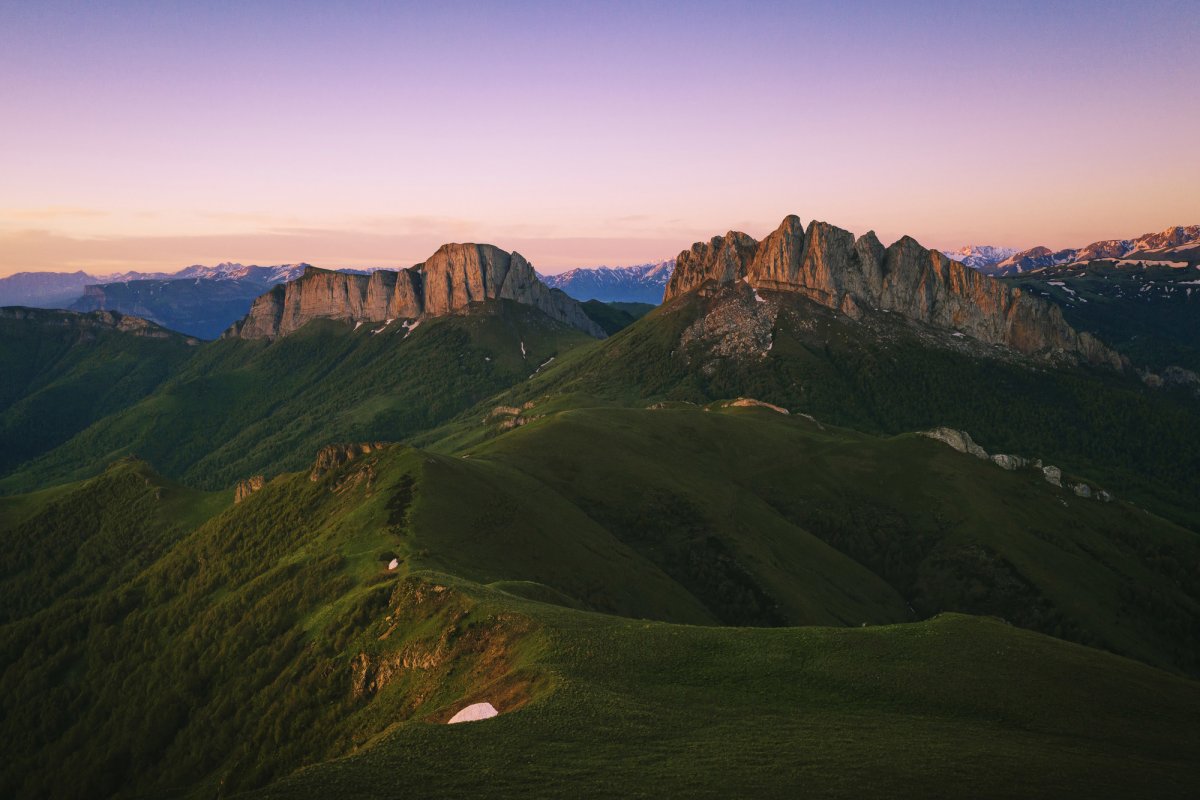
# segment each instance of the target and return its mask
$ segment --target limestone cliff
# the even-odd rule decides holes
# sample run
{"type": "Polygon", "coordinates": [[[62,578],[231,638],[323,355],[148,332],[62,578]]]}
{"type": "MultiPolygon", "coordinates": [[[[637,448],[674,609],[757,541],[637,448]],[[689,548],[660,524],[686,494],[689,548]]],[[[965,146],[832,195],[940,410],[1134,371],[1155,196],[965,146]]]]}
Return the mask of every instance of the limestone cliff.
{"type": "Polygon", "coordinates": [[[400,271],[381,270],[368,275],[347,274],[308,267],[299,279],[279,285],[256,299],[247,317],[230,328],[225,337],[270,338],[289,334],[313,319],[322,318],[368,323],[465,313],[473,304],[505,299],[533,306],[555,319],[601,339],[605,333],[584,312],[577,302],[558,290],[549,289],[537,277],[532,266],[518,253],[509,253],[491,245],[467,244],[446,244],[423,263],[400,271]]]}
{"type": "Polygon", "coordinates": [[[663,302],[667,302],[710,281],[722,283],[744,280],[755,288],[797,293],[856,318],[867,308],[894,312],[931,325],[957,331],[985,342],[1004,345],[1026,354],[1073,353],[1087,361],[1121,367],[1122,359],[1089,334],[1076,332],[1065,321],[1059,308],[927,249],[908,236],[885,248],[872,231],[856,239],[851,233],[824,222],[811,222],[806,232],[798,217],[789,215],[778,228],[761,242],[735,230],[680,253],[663,302]]]}

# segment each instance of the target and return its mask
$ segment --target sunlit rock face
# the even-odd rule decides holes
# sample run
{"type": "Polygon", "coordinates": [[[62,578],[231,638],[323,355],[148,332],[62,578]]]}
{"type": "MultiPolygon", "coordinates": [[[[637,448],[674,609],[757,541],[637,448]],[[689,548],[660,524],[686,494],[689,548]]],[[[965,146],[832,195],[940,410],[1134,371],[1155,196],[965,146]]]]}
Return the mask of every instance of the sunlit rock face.
{"type": "Polygon", "coordinates": [[[1029,355],[1074,354],[1088,361],[1121,367],[1121,359],[1089,334],[1077,332],[1067,324],[1058,308],[926,248],[907,235],[886,249],[872,231],[859,237],[825,222],[811,221],[806,231],[797,216],[790,216],[762,242],[736,230],[692,246],[677,257],[676,268],[665,294],[664,303],[712,280],[719,284],[743,280],[756,288],[797,293],[856,318],[868,308],[894,312],[928,324],[957,331],[985,342],[1000,344],[1029,355]]]}
{"type": "Polygon", "coordinates": [[[462,313],[475,304],[504,299],[533,306],[555,319],[602,339],[605,333],[583,311],[578,302],[540,282],[532,266],[518,253],[509,253],[491,245],[469,244],[447,244],[438,249],[426,262],[400,271],[378,270],[368,276],[343,273],[308,267],[299,279],[277,286],[255,300],[247,317],[230,328],[225,337],[270,338],[287,335],[312,320],[320,318],[369,323],[462,313]]]}

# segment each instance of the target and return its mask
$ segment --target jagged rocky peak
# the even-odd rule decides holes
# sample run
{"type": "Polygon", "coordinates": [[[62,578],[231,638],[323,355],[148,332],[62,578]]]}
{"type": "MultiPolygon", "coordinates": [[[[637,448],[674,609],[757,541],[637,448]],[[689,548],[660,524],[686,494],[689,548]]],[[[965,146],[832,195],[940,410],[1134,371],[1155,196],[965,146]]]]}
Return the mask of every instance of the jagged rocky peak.
{"type": "Polygon", "coordinates": [[[849,232],[821,221],[812,221],[805,231],[798,216],[785,217],[780,227],[760,242],[743,233],[732,231],[681,253],[665,295],[665,303],[710,281],[720,284],[743,280],[755,288],[795,293],[856,318],[869,309],[894,312],[927,324],[959,332],[985,342],[1004,345],[1026,354],[1074,353],[1088,361],[1121,366],[1120,358],[1089,334],[1076,332],[1066,323],[1057,307],[923,247],[908,235],[885,248],[872,231],[857,238],[849,232]]]}
{"type": "Polygon", "coordinates": [[[474,304],[498,300],[511,300],[535,307],[553,318],[602,339],[604,331],[584,313],[578,302],[540,282],[531,264],[518,253],[510,253],[488,244],[444,244],[425,262],[403,270],[378,270],[368,275],[349,274],[308,267],[298,279],[278,286],[256,299],[247,317],[229,329],[225,336],[245,338],[271,338],[289,334],[313,319],[322,318],[370,323],[463,313],[474,304]]]}

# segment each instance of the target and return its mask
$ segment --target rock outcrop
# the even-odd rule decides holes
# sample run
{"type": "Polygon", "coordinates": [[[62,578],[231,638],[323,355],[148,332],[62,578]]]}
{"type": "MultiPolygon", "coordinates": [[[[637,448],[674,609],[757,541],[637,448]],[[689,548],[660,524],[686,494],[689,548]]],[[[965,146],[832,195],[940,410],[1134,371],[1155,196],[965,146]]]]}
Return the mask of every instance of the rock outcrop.
{"type": "Polygon", "coordinates": [[[934,439],[943,442],[958,452],[966,453],[985,460],[989,458],[988,454],[981,446],[977,444],[967,432],[943,426],[927,431],[920,431],[919,435],[934,439]]]}
{"type": "Polygon", "coordinates": [[[365,442],[350,444],[332,444],[321,448],[318,452],[312,469],[309,476],[311,481],[315,482],[321,479],[326,473],[358,457],[385,448],[385,443],[379,442],[365,442]]]}
{"type": "Polygon", "coordinates": [[[507,299],[538,308],[552,318],[602,339],[605,332],[587,316],[578,302],[541,282],[530,264],[518,253],[510,253],[486,244],[446,244],[423,263],[403,270],[379,270],[367,275],[348,274],[308,267],[299,279],[278,285],[255,300],[248,315],[225,332],[225,337],[270,338],[287,335],[315,318],[371,323],[464,313],[474,304],[507,299]]]}
{"type": "Polygon", "coordinates": [[[776,230],[760,242],[743,233],[732,231],[680,253],[663,302],[667,302],[710,281],[725,283],[743,280],[753,288],[796,293],[858,319],[866,309],[880,309],[1031,355],[1073,354],[1088,362],[1123,367],[1121,358],[1088,333],[1078,333],[1068,325],[1057,307],[927,249],[908,236],[885,248],[872,231],[859,237],[827,223],[814,221],[805,230],[797,216],[788,216],[776,230]]]}
{"type": "Polygon", "coordinates": [[[722,403],[722,407],[732,408],[745,407],[754,407],[763,408],[785,415],[791,414],[788,409],[763,401],[752,398],[741,397],[724,403],[722,403]]]}
{"type": "Polygon", "coordinates": [[[239,481],[235,488],[235,505],[240,503],[254,493],[262,489],[265,485],[265,480],[263,475],[257,475],[239,481]]]}

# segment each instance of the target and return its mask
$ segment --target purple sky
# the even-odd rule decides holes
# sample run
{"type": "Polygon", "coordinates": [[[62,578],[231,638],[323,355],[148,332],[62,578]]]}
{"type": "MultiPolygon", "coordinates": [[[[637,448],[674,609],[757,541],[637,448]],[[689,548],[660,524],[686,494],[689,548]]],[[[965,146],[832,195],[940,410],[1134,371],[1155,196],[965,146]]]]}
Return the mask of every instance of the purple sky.
{"type": "Polygon", "coordinates": [[[1200,3],[1184,2],[452,3],[0,2],[0,275],[30,269],[167,269],[197,262],[281,263],[305,260],[327,266],[408,265],[424,259],[443,241],[487,241],[521,251],[543,272],[581,265],[636,263],[670,257],[691,243],[735,227],[761,237],[790,212],[892,240],[907,232],[931,247],[976,243],[1062,247],[1200,222],[1200,3]]]}

